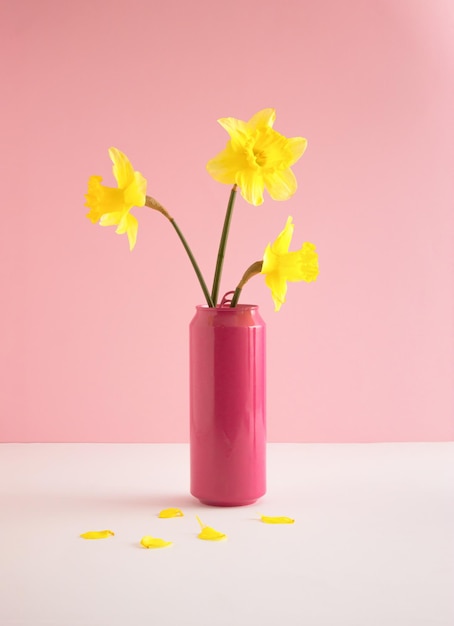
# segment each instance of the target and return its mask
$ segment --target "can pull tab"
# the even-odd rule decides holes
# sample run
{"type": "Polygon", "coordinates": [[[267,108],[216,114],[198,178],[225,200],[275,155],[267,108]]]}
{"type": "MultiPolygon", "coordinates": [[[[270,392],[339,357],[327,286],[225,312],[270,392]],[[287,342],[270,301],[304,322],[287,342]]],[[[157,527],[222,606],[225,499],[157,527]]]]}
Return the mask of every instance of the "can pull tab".
{"type": "Polygon", "coordinates": [[[219,307],[221,308],[226,307],[230,307],[231,302],[235,291],[230,291],[226,293],[225,293],[220,303],[219,307]]]}

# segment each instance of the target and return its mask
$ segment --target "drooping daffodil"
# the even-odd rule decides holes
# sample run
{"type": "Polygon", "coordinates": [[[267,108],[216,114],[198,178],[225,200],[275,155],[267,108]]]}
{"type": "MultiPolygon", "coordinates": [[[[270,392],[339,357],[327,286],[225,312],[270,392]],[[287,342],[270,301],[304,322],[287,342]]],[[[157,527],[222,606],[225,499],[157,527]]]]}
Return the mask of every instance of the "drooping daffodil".
{"type": "Polygon", "coordinates": [[[261,273],[265,275],[265,282],[270,289],[275,306],[275,311],[279,311],[285,300],[287,289],[287,282],[297,282],[301,281],[310,282],[316,280],[319,272],[318,259],[314,244],[307,242],[303,243],[301,250],[289,252],[294,229],[292,217],[288,217],[284,230],[278,236],[273,244],[268,244],[264,254],[261,273]]]}
{"type": "Polygon", "coordinates": [[[235,307],[246,282],[255,275],[264,274],[266,284],[270,288],[275,307],[275,311],[279,311],[285,300],[287,289],[287,281],[292,282],[304,281],[309,282],[316,280],[319,271],[317,255],[314,244],[305,242],[299,251],[289,252],[294,229],[292,217],[288,217],[284,230],[277,237],[273,244],[268,244],[262,260],[254,263],[247,269],[234,292],[228,292],[222,302],[230,302],[230,307],[235,307]],[[229,297],[232,293],[231,300],[229,297]]]}
{"type": "Polygon", "coordinates": [[[137,239],[138,223],[137,218],[129,212],[134,206],[141,207],[145,205],[147,181],[140,172],[134,170],[132,165],[127,156],[117,148],[111,147],[108,152],[113,164],[113,173],[117,182],[118,188],[107,187],[101,184],[102,176],[91,176],[88,183],[88,191],[86,195],[86,205],[90,210],[87,216],[94,224],[98,222],[103,226],[117,225],[116,233],[121,234],[127,234],[131,251],[134,247],[137,239]]]}
{"type": "Polygon", "coordinates": [[[303,154],[307,145],[307,140],[301,137],[287,138],[273,129],[276,113],[272,107],[258,112],[247,122],[233,118],[222,118],[217,121],[229,133],[230,138],[225,149],[207,163],[207,171],[216,181],[227,184],[238,185],[244,198],[248,203],[257,206],[263,204],[263,193],[265,188],[273,200],[286,200],[294,194],[297,188],[297,182],[291,168],[303,154]]]}

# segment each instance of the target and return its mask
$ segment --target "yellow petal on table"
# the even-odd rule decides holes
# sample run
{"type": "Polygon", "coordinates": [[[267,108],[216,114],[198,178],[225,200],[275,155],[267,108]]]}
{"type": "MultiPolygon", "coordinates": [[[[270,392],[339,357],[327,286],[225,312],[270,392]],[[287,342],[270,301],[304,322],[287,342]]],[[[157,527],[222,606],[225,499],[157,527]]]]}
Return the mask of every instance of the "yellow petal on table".
{"type": "Polygon", "coordinates": [[[102,539],[107,538],[111,536],[114,536],[114,532],[110,530],[104,530],[100,531],[92,531],[86,532],[80,535],[81,538],[93,540],[96,539],[102,539]]]}
{"type": "Polygon", "coordinates": [[[151,549],[155,549],[168,547],[172,545],[172,542],[166,541],[162,539],[149,536],[144,536],[141,540],[141,544],[144,548],[151,549]]]}
{"type": "Polygon", "coordinates": [[[180,509],[176,508],[166,508],[168,509],[161,510],[158,515],[159,518],[166,518],[183,517],[184,515],[182,511],[180,509]]]}
{"type": "Polygon", "coordinates": [[[262,515],[260,519],[263,523],[272,524],[292,524],[296,521],[295,520],[289,517],[283,516],[266,516],[262,515]]]}
{"type": "Polygon", "coordinates": [[[201,532],[198,534],[198,538],[203,540],[214,541],[221,541],[227,539],[227,535],[216,530],[211,527],[207,526],[203,524],[198,516],[196,516],[201,528],[201,532]]]}

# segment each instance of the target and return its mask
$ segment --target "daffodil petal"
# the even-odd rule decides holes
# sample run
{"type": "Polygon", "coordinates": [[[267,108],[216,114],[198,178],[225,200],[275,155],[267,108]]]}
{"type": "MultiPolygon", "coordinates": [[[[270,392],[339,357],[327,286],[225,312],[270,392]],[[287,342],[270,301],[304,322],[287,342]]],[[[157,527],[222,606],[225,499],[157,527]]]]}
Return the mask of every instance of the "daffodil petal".
{"type": "Polygon", "coordinates": [[[82,537],[82,538],[92,540],[108,538],[109,537],[114,536],[114,532],[110,530],[103,530],[101,531],[89,531],[84,533],[79,536],[82,537]]]}
{"type": "Polygon", "coordinates": [[[265,185],[262,176],[251,170],[244,170],[237,173],[236,181],[241,190],[241,194],[247,202],[255,206],[260,206],[263,202],[263,193],[265,185]]]}
{"type": "Polygon", "coordinates": [[[120,211],[115,211],[113,212],[105,213],[100,220],[100,225],[103,226],[119,225],[124,217],[124,212],[120,211]]]}
{"type": "Polygon", "coordinates": [[[196,516],[196,520],[197,519],[201,528],[201,532],[198,534],[198,538],[202,540],[213,541],[222,541],[227,539],[227,535],[216,530],[211,527],[204,525],[198,516],[196,516]]]}
{"type": "Polygon", "coordinates": [[[144,548],[151,549],[156,549],[168,547],[172,545],[172,542],[166,541],[160,538],[156,538],[151,536],[144,536],[141,540],[141,544],[144,548]]]}
{"type": "Polygon", "coordinates": [[[267,190],[270,195],[274,200],[281,201],[289,199],[297,190],[297,183],[296,178],[291,169],[287,169],[283,170],[277,170],[270,173],[264,173],[264,183],[267,190]]]}
{"type": "Polygon", "coordinates": [[[266,284],[271,291],[272,298],[275,306],[275,312],[278,312],[286,300],[287,286],[286,280],[277,274],[269,274],[265,276],[265,280],[266,284]]]}
{"type": "Polygon", "coordinates": [[[116,148],[112,147],[109,150],[109,155],[113,163],[113,173],[118,185],[119,189],[125,190],[127,186],[133,182],[134,178],[134,170],[131,163],[125,154],[116,148]]]}
{"type": "Polygon", "coordinates": [[[131,251],[133,250],[136,244],[138,229],[138,220],[134,216],[130,215],[128,216],[129,220],[128,223],[127,234],[130,250],[131,251]]]}
{"type": "Polygon", "coordinates": [[[128,213],[124,213],[122,217],[116,231],[118,234],[122,234],[126,232],[129,240],[130,250],[132,251],[136,243],[138,228],[138,220],[132,215],[128,213]]]}
{"type": "Polygon", "coordinates": [[[222,118],[217,121],[229,134],[234,141],[240,134],[241,137],[245,138],[250,131],[247,123],[241,120],[231,117],[227,118],[222,118]]]}
{"type": "Polygon", "coordinates": [[[140,172],[135,171],[132,183],[125,189],[124,195],[124,199],[126,206],[130,208],[134,206],[140,207],[144,206],[146,197],[146,192],[147,182],[140,172]]]}
{"type": "Polygon", "coordinates": [[[295,520],[289,517],[283,516],[266,516],[262,515],[260,519],[263,523],[270,524],[292,524],[296,521],[295,520]]]}
{"type": "Polygon", "coordinates": [[[227,539],[227,535],[213,529],[213,528],[207,526],[207,527],[203,528],[201,532],[198,534],[198,538],[203,540],[214,541],[221,541],[227,539]]]}
{"type": "Polygon", "coordinates": [[[274,108],[267,108],[263,109],[252,116],[248,122],[253,128],[259,128],[272,127],[275,121],[276,117],[276,112],[274,108]]]}
{"type": "Polygon", "coordinates": [[[161,510],[158,515],[159,518],[166,518],[183,517],[184,515],[182,511],[178,508],[166,508],[168,509],[161,510]]]}
{"type": "Polygon", "coordinates": [[[269,248],[274,255],[281,256],[288,254],[289,248],[293,237],[294,229],[293,219],[290,215],[287,219],[284,229],[281,231],[273,243],[269,248]]]}
{"type": "Polygon", "coordinates": [[[235,183],[238,169],[248,166],[245,157],[241,158],[233,148],[231,140],[227,145],[226,149],[208,162],[206,168],[213,179],[224,184],[229,184],[233,185],[235,183]]]}
{"type": "Polygon", "coordinates": [[[298,137],[286,139],[286,147],[287,158],[292,166],[304,153],[307,147],[308,142],[306,138],[298,137]]]}

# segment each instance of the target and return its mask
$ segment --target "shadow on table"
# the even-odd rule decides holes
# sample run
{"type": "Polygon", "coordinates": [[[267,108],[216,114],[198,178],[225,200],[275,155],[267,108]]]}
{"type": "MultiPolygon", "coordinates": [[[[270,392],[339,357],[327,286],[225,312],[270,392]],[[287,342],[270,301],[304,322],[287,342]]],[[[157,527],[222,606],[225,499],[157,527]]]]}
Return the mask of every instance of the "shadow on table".
{"type": "Polygon", "coordinates": [[[18,510],[36,513],[41,511],[45,513],[72,510],[79,511],[83,509],[97,510],[110,509],[118,510],[123,509],[150,509],[158,513],[161,509],[173,507],[188,509],[196,509],[203,505],[189,494],[185,493],[125,493],[119,491],[111,492],[101,493],[70,493],[52,492],[15,493],[2,495],[2,502],[6,509],[11,513],[18,510]]]}

